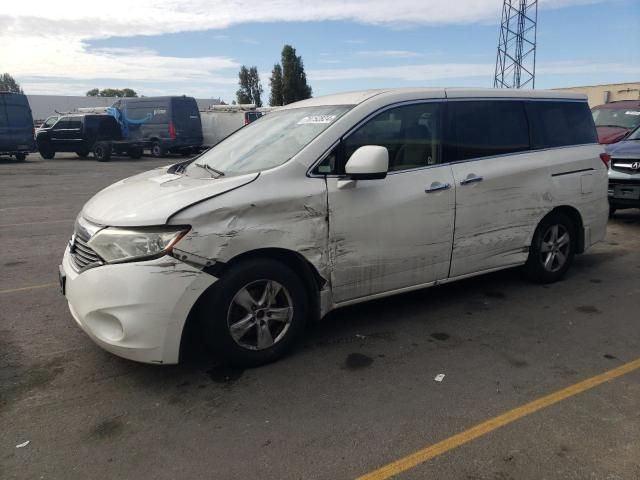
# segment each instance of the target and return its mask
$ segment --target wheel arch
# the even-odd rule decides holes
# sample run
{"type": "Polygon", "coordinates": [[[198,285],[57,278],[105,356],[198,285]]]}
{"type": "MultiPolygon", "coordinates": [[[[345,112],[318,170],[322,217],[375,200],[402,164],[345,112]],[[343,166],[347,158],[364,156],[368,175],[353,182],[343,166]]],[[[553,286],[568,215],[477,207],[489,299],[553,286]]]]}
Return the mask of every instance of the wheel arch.
{"type": "MultiPolygon", "coordinates": [[[[279,262],[291,268],[300,278],[308,295],[309,301],[311,320],[319,320],[321,311],[320,290],[327,284],[327,280],[322,277],[314,265],[298,252],[283,248],[270,247],[257,249],[241,253],[224,263],[216,263],[209,267],[205,267],[204,271],[218,278],[222,278],[228,270],[239,263],[253,259],[271,259],[279,262]]],[[[199,311],[210,290],[216,288],[217,281],[202,293],[191,309],[183,326],[180,344],[180,359],[184,358],[185,346],[197,341],[199,311]]]]}
{"type": "MultiPolygon", "coordinates": [[[[569,205],[562,205],[554,208],[542,217],[536,225],[536,230],[541,222],[550,215],[557,213],[562,213],[570,219],[575,228],[576,246],[576,253],[583,253],[585,249],[585,241],[584,226],[582,216],[577,208],[569,205]]],[[[535,232],[535,228],[530,240],[531,241],[535,232]]]]}

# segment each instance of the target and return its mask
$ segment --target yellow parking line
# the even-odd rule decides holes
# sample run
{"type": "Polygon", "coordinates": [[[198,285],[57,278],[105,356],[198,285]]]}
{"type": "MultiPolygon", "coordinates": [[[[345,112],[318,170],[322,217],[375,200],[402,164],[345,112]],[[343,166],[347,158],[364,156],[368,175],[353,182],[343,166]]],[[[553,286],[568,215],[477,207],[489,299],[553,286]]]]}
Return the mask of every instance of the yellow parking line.
{"type": "Polygon", "coordinates": [[[53,282],[55,283],[49,283],[45,284],[35,285],[24,287],[10,289],[0,290],[0,294],[14,293],[16,292],[32,290],[37,289],[47,288],[59,285],[57,282],[53,282]]]}
{"type": "Polygon", "coordinates": [[[603,383],[634,371],[640,368],[640,358],[626,364],[585,380],[516,408],[430,446],[424,448],[367,474],[361,476],[356,480],[379,480],[388,479],[442,454],[476,439],[526,416],[595,387],[603,383]]]}
{"type": "Polygon", "coordinates": [[[71,220],[67,219],[68,220],[54,220],[50,221],[32,222],[19,223],[9,224],[0,224],[0,228],[9,227],[23,226],[30,225],[49,224],[62,223],[71,223],[75,220],[71,220]]]}

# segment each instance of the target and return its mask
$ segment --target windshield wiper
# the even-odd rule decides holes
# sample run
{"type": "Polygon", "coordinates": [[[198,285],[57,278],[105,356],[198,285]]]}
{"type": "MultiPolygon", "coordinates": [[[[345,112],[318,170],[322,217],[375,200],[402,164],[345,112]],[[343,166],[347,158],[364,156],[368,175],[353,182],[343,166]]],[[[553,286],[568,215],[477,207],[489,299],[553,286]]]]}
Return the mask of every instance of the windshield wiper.
{"type": "Polygon", "coordinates": [[[596,127],[601,127],[618,128],[628,128],[620,125],[616,125],[604,124],[602,125],[596,125],[596,127]]]}
{"type": "Polygon", "coordinates": [[[217,178],[225,175],[225,173],[212,167],[206,163],[195,163],[195,165],[199,167],[204,169],[215,176],[217,178]]]}

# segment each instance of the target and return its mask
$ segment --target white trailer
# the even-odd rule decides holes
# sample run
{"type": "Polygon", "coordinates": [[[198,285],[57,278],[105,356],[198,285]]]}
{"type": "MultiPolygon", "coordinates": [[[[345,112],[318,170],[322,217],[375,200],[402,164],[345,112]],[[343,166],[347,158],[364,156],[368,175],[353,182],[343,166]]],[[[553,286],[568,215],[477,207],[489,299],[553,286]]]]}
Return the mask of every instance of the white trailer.
{"type": "Polygon", "coordinates": [[[208,147],[212,147],[231,134],[240,128],[272,110],[271,108],[257,108],[252,104],[242,104],[240,105],[218,105],[212,106],[206,110],[200,111],[203,134],[203,146],[208,147]]]}

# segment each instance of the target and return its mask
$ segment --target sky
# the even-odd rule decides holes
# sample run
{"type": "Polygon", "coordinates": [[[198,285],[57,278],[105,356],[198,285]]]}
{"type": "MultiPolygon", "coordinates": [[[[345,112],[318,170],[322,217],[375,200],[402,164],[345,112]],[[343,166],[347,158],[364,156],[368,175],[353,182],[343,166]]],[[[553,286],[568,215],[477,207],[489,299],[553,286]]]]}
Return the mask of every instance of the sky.
{"type": "MultiPolygon", "coordinates": [[[[65,0],[31,0],[19,2],[2,2],[0,9],[0,72],[10,72],[28,94],[82,95],[92,88],[132,88],[142,95],[187,95],[203,98],[221,98],[228,103],[235,98],[240,65],[257,66],[268,99],[269,77],[285,43],[293,46],[302,57],[309,82],[315,96],[356,89],[417,86],[449,86],[492,87],[498,39],[502,0],[179,0],[112,0],[108,2],[65,0]]],[[[536,89],[635,81],[640,81],[640,0],[540,0],[538,13],[536,89]]]]}

